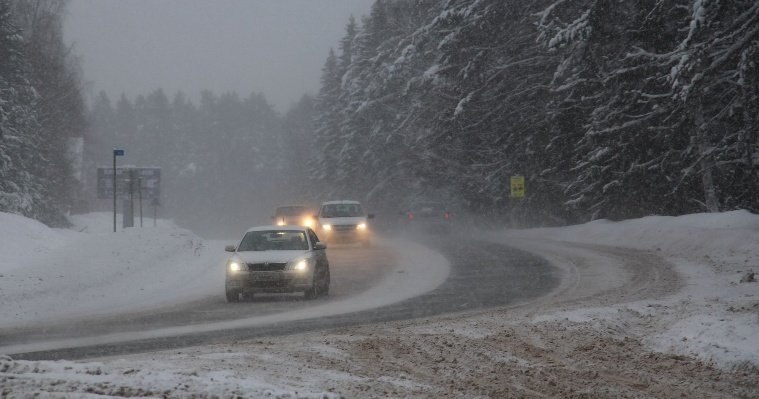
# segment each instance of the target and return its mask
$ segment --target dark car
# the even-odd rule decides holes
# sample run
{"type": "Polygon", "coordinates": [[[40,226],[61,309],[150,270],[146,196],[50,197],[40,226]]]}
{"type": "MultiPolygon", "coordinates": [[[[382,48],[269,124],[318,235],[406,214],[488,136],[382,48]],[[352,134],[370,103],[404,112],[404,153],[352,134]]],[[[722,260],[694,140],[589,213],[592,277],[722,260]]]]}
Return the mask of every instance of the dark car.
{"type": "Polygon", "coordinates": [[[274,216],[272,218],[275,224],[279,226],[292,225],[310,227],[315,227],[314,213],[312,209],[306,206],[300,205],[290,205],[286,206],[281,206],[276,208],[274,216]]]}
{"type": "Polygon", "coordinates": [[[427,233],[446,233],[450,232],[452,214],[444,202],[433,201],[419,201],[412,204],[400,213],[404,219],[404,223],[407,230],[411,231],[427,233]]]}

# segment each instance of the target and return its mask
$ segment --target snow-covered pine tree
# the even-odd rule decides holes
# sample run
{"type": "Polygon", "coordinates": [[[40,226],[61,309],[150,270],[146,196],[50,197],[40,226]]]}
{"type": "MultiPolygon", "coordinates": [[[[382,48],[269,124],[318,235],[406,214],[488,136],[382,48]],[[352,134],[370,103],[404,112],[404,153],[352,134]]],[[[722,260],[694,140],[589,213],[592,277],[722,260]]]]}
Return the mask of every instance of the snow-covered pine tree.
{"type": "Polygon", "coordinates": [[[39,109],[41,142],[39,156],[50,162],[50,167],[40,170],[46,180],[46,187],[55,199],[47,203],[44,218],[50,223],[64,225],[68,223],[62,216],[62,212],[71,208],[80,196],[81,183],[76,177],[81,171],[74,170],[74,165],[79,163],[80,154],[71,152],[73,142],[81,139],[86,125],[85,118],[85,107],[81,86],[79,62],[69,46],[63,42],[63,23],[67,2],[63,0],[11,0],[13,15],[23,33],[24,53],[28,63],[29,78],[37,94],[37,105],[39,109]]]}
{"type": "Polygon", "coordinates": [[[8,0],[0,0],[0,211],[23,214],[28,217],[36,218],[48,223],[56,221],[48,212],[51,207],[52,198],[46,188],[46,183],[41,174],[49,167],[48,160],[40,156],[41,142],[36,93],[29,80],[28,65],[23,53],[23,40],[20,29],[16,26],[8,0]]]}
{"type": "Polygon", "coordinates": [[[340,109],[341,77],[338,67],[337,57],[331,48],[328,57],[322,70],[321,87],[314,106],[316,111],[314,122],[314,139],[316,151],[310,160],[309,165],[310,178],[312,182],[311,186],[315,194],[331,195],[329,183],[336,173],[337,160],[340,147],[339,136],[339,128],[340,124],[339,117],[340,109]]]}
{"type": "Polygon", "coordinates": [[[567,187],[568,205],[592,217],[627,218],[656,213],[681,212],[689,206],[684,194],[688,190],[674,190],[682,163],[682,153],[688,145],[688,136],[684,135],[669,106],[671,90],[667,81],[668,72],[656,54],[676,41],[683,25],[682,2],[668,0],[632,3],[606,0],[552,4],[540,15],[541,39],[549,48],[561,54],[563,59],[554,76],[553,85],[557,97],[553,103],[555,123],[564,134],[574,135],[574,162],[567,187]]]}
{"type": "Polygon", "coordinates": [[[683,124],[689,127],[691,144],[688,148],[688,167],[683,170],[682,180],[697,179],[701,182],[701,193],[693,193],[694,200],[703,197],[703,209],[710,211],[739,208],[759,209],[756,153],[759,146],[757,139],[755,114],[759,111],[756,56],[759,51],[759,2],[748,0],[725,2],[706,0],[693,0],[690,4],[684,36],[666,56],[671,63],[670,80],[674,92],[671,106],[681,112],[683,124]]]}

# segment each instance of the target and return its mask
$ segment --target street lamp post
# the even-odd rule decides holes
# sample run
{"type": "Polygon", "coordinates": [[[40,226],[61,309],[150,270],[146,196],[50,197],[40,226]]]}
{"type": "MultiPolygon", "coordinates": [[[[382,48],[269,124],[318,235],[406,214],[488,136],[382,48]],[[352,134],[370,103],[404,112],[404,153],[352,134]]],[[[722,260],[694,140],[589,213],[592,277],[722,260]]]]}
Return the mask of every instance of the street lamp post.
{"type": "Polygon", "coordinates": [[[113,192],[113,231],[115,232],[117,231],[116,222],[116,206],[117,196],[116,173],[116,156],[125,156],[125,151],[122,149],[113,149],[113,156],[112,184],[113,192]]]}

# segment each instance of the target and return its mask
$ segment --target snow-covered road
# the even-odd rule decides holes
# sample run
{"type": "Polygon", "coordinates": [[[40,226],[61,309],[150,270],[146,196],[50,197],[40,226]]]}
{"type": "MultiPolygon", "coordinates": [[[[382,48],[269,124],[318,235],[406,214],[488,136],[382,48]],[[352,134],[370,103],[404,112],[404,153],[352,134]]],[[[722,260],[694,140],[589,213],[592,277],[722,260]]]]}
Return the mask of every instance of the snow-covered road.
{"type": "MultiPolygon", "coordinates": [[[[462,305],[456,313],[432,314],[422,312],[366,325],[348,326],[284,336],[263,336],[249,340],[229,340],[210,345],[98,359],[88,362],[36,362],[7,359],[0,361],[0,380],[12,392],[67,392],[68,396],[96,392],[103,395],[138,394],[145,396],[206,397],[216,396],[273,397],[558,397],[572,396],[609,397],[759,397],[759,343],[754,332],[759,328],[759,294],[756,283],[739,282],[759,261],[759,218],[743,211],[712,215],[691,215],[678,218],[655,217],[619,223],[601,221],[579,226],[489,233],[486,239],[493,244],[475,241],[439,247],[447,259],[456,259],[446,282],[413,302],[430,304],[457,295],[462,305]],[[503,269],[503,273],[548,279],[537,287],[551,286],[549,294],[527,297],[517,295],[495,308],[498,295],[474,296],[466,291],[455,291],[469,275],[476,275],[484,291],[498,274],[488,269],[466,268],[477,259],[495,263],[523,253],[507,249],[504,244],[538,255],[562,270],[559,275],[524,256],[529,268],[503,269]]],[[[410,309],[390,306],[385,310],[410,309]]]]}
{"type": "Polygon", "coordinates": [[[74,218],[76,232],[67,230],[52,230],[34,221],[13,215],[1,214],[6,219],[1,233],[6,237],[5,252],[16,253],[14,248],[23,247],[28,251],[26,256],[6,257],[0,271],[0,353],[12,353],[111,343],[265,325],[309,318],[331,316],[388,305],[430,291],[445,281],[449,270],[448,262],[436,253],[414,243],[391,242],[380,245],[393,250],[361,251],[349,248],[331,249],[333,265],[333,292],[330,299],[316,302],[266,300],[262,303],[225,304],[223,300],[224,259],[223,242],[202,240],[190,232],[165,222],[157,228],[130,229],[113,234],[109,229],[109,214],[93,214],[74,218]]]}

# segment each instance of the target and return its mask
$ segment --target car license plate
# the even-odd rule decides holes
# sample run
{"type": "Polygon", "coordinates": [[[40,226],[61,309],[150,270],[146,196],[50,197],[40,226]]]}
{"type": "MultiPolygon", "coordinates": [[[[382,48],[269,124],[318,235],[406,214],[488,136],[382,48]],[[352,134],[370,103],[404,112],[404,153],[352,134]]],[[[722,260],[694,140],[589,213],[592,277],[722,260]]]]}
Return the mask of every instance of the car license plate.
{"type": "Polygon", "coordinates": [[[279,273],[269,273],[263,272],[265,273],[255,273],[252,275],[252,279],[258,281],[275,281],[280,279],[280,277],[279,273]]]}

